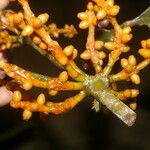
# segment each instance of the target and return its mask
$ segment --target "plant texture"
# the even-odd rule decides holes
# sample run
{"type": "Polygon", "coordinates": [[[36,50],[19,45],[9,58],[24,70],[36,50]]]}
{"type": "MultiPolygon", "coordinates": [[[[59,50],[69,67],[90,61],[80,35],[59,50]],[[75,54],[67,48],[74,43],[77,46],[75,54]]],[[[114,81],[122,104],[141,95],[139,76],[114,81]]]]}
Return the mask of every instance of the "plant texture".
{"type": "Polygon", "coordinates": [[[19,3],[22,9],[18,12],[2,9],[6,6],[0,8],[0,70],[0,82],[1,86],[0,90],[2,99],[5,99],[5,103],[10,102],[10,106],[16,109],[23,109],[23,119],[27,120],[31,118],[33,112],[38,112],[46,114],[53,114],[58,115],[69,111],[85,98],[90,95],[93,97],[93,109],[99,111],[101,105],[107,108],[130,127],[135,122],[136,114],[133,110],[135,110],[137,105],[135,98],[139,94],[139,90],[134,88],[126,88],[123,90],[119,90],[118,85],[119,81],[131,82],[136,85],[140,84],[140,79],[139,72],[150,63],[150,39],[141,40],[141,46],[138,52],[143,58],[142,62],[137,62],[136,58],[133,54],[126,58],[119,57],[124,53],[127,53],[130,49],[128,42],[133,38],[131,27],[135,25],[147,25],[149,28],[149,23],[150,13],[149,8],[138,17],[121,25],[118,24],[116,17],[119,12],[120,8],[119,6],[114,4],[114,0],[91,0],[87,5],[85,11],[77,13],[77,17],[80,19],[79,28],[88,31],[87,40],[85,44],[85,50],[80,54],[80,58],[85,61],[84,69],[88,69],[90,63],[92,71],[88,74],[77,66],[75,61],[79,52],[73,45],[69,45],[62,47],[56,40],[62,33],[65,37],[72,38],[77,34],[77,31],[73,25],[65,25],[64,28],[58,28],[56,24],[51,22],[50,26],[46,24],[48,20],[49,16],[46,12],[37,16],[31,9],[28,0],[19,0],[14,3],[19,3]],[[50,77],[32,72],[10,63],[6,55],[6,50],[24,45],[25,43],[31,46],[42,55],[46,57],[57,67],[61,70],[60,74],[56,77],[50,77]],[[79,93],[74,96],[70,97],[65,100],[56,103],[51,101],[51,97],[62,91],[76,91],[79,93]],[[37,98],[34,98],[26,92],[34,87],[47,89],[49,96],[48,100],[42,92],[37,98]],[[117,73],[112,72],[116,62],[121,65],[122,69],[117,73]],[[97,27],[101,32],[99,34],[100,39],[95,39],[96,29],[97,27]],[[106,30],[108,26],[112,28],[111,30],[106,30]]]}

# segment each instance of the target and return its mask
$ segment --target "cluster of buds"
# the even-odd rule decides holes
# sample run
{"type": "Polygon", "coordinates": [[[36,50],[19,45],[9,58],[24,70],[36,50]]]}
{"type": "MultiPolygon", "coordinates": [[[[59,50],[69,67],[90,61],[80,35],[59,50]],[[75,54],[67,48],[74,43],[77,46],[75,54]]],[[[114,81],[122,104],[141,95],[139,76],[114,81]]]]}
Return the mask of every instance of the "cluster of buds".
{"type": "Polygon", "coordinates": [[[131,82],[136,85],[140,83],[139,71],[146,67],[150,62],[150,39],[141,41],[142,49],[139,50],[139,54],[145,59],[138,63],[134,55],[131,55],[127,58],[122,58],[121,61],[122,70],[115,74],[111,73],[116,62],[120,59],[120,55],[129,51],[130,49],[128,42],[132,39],[131,26],[120,26],[117,21],[116,16],[119,13],[120,7],[114,4],[114,0],[93,0],[87,4],[86,10],[77,14],[77,16],[81,21],[79,24],[79,28],[88,30],[87,42],[86,42],[84,50],[80,55],[83,60],[87,62],[84,68],[87,69],[88,64],[92,65],[95,73],[88,74],[83,71],[76,65],[75,61],[78,54],[78,50],[73,45],[69,45],[63,48],[60,45],[54,38],[58,38],[61,33],[66,37],[72,38],[77,32],[73,25],[65,25],[64,28],[57,28],[57,26],[54,22],[47,26],[46,24],[49,18],[48,13],[43,13],[36,17],[34,13],[33,13],[27,0],[18,0],[18,2],[21,6],[22,10],[18,12],[7,10],[2,10],[0,13],[0,50],[6,50],[14,47],[14,45],[20,46],[25,43],[30,45],[41,54],[45,56],[59,68],[63,69],[57,77],[50,77],[28,71],[13,64],[7,62],[0,59],[0,68],[6,75],[10,77],[9,81],[5,78],[0,80],[0,84],[6,88],[11,92],[13,92],[10,103],[11,107],[18,109],[19,108],[23,109],[23,119],[27,120],[31,118],[33,112],[38,112],[46,114],[61,114],[72,109],[88,95],[92,95],[95,99],[93,108],[97,111],[98,106],[102,104],[106,107],[125,123],[129,126],[133,124],[136,118],[135,110],[137,106],[135,98],[139,93],[139,89],[125,89],[120,92],[117,86],[119,81],[131,82]],[[77,91],[77,94],[68,98],[62,102],[52,102],[45,97],[45,94],[41,93],[35,98],[28,94],[26,91],[30,90],[34,87],[47,89],[50,98],[57,95],[58,92],[65,91],[77,91]],[[95,38],[96,28],[98,27],[102,30],[109,25],[111,25],[113,30],[113,38],[108,40],[98,39],[95,38]],[[126,103],[126,100],[130,99],[133,98],[133,100],[126,103]]]}

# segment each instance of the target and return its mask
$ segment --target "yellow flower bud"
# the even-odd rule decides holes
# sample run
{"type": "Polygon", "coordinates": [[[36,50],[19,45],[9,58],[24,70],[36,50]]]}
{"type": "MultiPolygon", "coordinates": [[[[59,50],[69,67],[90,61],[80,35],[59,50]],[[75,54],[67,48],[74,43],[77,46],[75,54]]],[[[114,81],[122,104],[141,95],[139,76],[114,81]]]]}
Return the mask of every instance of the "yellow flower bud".
{"type": "Polygon", "coordinates": [[[26,121],[30,119],[32,115],[32,112],[28,110],[24,110],[23,115],[23,120],[27,120],[26,121]]]}
{"type": "Polygon", "coordinates": [[[44,24],[48,21],[49,17],[50,16],[46,13],[42,14],[41,14],[37,17],[40,19],[42,23],[43,24],[44,24]]]}
{"type": "Polygon", "coordinates": [[[65,55],[68,56],[72,55],[74,48],[72,45],[70,45],[66,47],[65,46],[64,51],[65,55]]]}
{"type": "Polygon", "coordinates": [[[20,24],[22,22],[23,18],[20,14],[14,14],[13,17],[13,23],[16,24],[20,24]]]}
{"type": "Polygon", "coordinates": [[[32,22],[33,27],[38,29],[39,28],[43,26],[41,25],[43,25],[41,20],[38,18],[35,17],[31,20],[32,22]]]}
{"type": "Polygon", "coordinates": [[[27,80],[23,82],[23,88],[26,90],[30,90],[32,87],[32,82],[29,80],[27,80]]]}
{"type": "Polygon", "coordinates": [[[87,29],[89,26],[89,22],[87,21],[81,21],[79,25],[79,28],[83,29],[87,29]]]}
{"type": "Polygon", "coordinates": [[[134,98],[138,96],[139,92],[140,91],[136,89],[132,89],[131,92],[131,97],[134,98]]]}
{"type": "Polygon", "coordinates": [[[102,59],[106,58],[106,53],[102,51],[100,51],[99,54],[99,58],[102,59]]]}
{"type": "Polygon", "coordinates": [[[124,46],[122,47],[121,48],[122,52],[126,53],[129,52],[130,48],[129,46],[124,46]]]}
{"type": "Polygon", "coordinates": [[[141,43],[142,47],[145,48],[146,48],[146,40],[142,40],[141,43]]]}
{"type": "Polygon", "coordinates": [[[45,96],[42,92],[37,98],[37,103],[41,105],[43,105],[45,102],[45,96]]]}
{"type": "Polygon", "coordinates": [[[148,58],[150,58],[150,50],[148,49],[139,49],[138,53],[142,56],[147,59],[148,58]]]}
{"type": "Polygon", "coordinates": [[[66,71],[62,71],[64,72],[61,72],[59,76],[59,80],[62,82],[66,82],[68,79],[68,73],[66,71]]]}
{"type": "Polygon", "coordinates": [[[101,41],[97,40],[96,42],[95,40],[94,47],[94,48],[98,50],[102,48],[104,44],[103,41],[101,41]]]}
{"type": "Polygon", "coordinates": [[[132,74],[130,78],[132,82],[136,84],[140,84],[140,78],[138,74],[132,74]]]}
{"type": "Polygon", "coordinates": [[[91,59],[91,55],[89,51],[87,50],[85,50],[82,54],[81,52],[80,58],[84,59],[82,60],[87,60],[91,59]]]}
{"type": "Polygon", "coordinates": [[[114,0],[107,0],[107,3],[109,6],[113,6],[114,4],[114,0]]]}
{"type": "Polygon", "coordinates": [[[131,31],[131,27],[127,26],[129,27],[124,27],[122,31],[124,35],[125,34],[129,34],[131,31]]]}
{"type": "Polygon", "coordinates": [[[34,31],[32,26],[28,25],[23,29],[22,34],[24,36],[30,36],[33,32],[34,31]]]}
{"type": "Polygon", "coordinates": [[[87,9],[89,10],[93,10],[93,3],[91,2],[90,1],[87,5],[87,9]]]}
{"type": "Polygon", "coordinates": [[[75,59],[76,58],[78,54],[78,50],[74,48],[73,50],[72,59],[75,59]]]}
{"type": "Polygon", "coordinates": [[[49,93],[49,95],[54,96],[58,94],[58,91],[56,90],[50,90],[49,93]]]}
{"type": "Polygon", "coordinates": [[[39,47],[44,50],[47,49],[47,46],[44,42],[40,42],[39,47]]]}
{"type": "Polygon", "coordinates": [[[128,61],[129,65],[134,66],[136,65],[136,59],[134,55],[130,55],[128,59],[128,61]]]}
{"type": "Polygon", "coordinates": [[[14,102],[18,102],[21,101],[22,97],[22,95],[20,91],[14,91],[12,99],[14,102]]]}
{"type": "Polygon", "coordinates": [[[136,110],[137,107],[137,103],[135,102],[133,102],[129,104],[129,106],[132,110],[136,110]]]}
{"type": "Polygon", "coordinates": [[[104,47],[109,50],[114,50],[115,46],[114,42],[105,42],[104,47]]]}
{"type": "Polygon", "coordinates": [[[33,42],[38,45],[41,43],[41,39],[37,36],[34,36],[33,38],[33,42]]]}
{"type": "Polygon", "coordinates": [[[150,39],[146,40],[146,46],[149,50],[150,48],[150,39]]]}
{"type": "Polygon", "coordinates": [[[124,69],[125,68],[128,66],[128,60],[124,58],[122,59],[121,60],[121,65],[124,69]]]}
{"type": "Polygon", "coordinates": [[[97,19],[100,20],[104,19],[106,15],[107,15],[105,10],[104,9],[100,9],[96,15],[97,19]]]}
{"type": "Polygon", "coordinates": [[[87,12],[81,12],[77,14],[77,17],[82,20],[88,20],[88,16],[87,12]]]}
{"type": "Polygon", "coordinates": [[[126,43],[132,39],[132,34],[123,34],[121,38],[122,42],[125,43],[126,43]]]}
{"type": "Polygon", "coordinates": [[[109,11],[109,13],[111,16],[115,16],[119,13],[120,7],[118,5],[114,5],[109,11]]]}

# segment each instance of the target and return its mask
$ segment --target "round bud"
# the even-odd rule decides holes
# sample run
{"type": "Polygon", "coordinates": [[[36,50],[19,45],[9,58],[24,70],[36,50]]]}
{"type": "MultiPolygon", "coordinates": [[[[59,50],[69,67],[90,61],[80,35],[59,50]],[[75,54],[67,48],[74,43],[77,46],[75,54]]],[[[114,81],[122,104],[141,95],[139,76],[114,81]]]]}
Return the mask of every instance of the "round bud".
{"type": "Polygon", "coordinates": [[[128,59],[128,61],[129,65],[134,66],[136,65],[136,59],[134,55],[130,55],[128,59]]]}
{"type": "Polygon", "coordinates": [[[22,98],[22,95],[20,91],[14,91],[12,99],[14,102],[20,102],[22,98]]]}
{"type": "Polygon", "coordinates": [[[43,105],[45,102],[45,96],[42,92],[37,98],[37,103],[41,105],[43,105]]]}
{"type": "Polygon", "coordinates": [[[28,110],[24,110],[23,115],[23,120],[27,120],[26,121],[30,119],[32,115],[32,112],[28,110]]]}
{"type": "Polygon", "coordinates": [[[105,42],[104,47],[109,50],[114,50],[115,46],[114,42],[105,42]]]}
{"type": "Polygon", "coordinates": [[[126,43],[132,39],[132,34],[123,34],[121,38],[122,42],[125,43],[126,43]]]}
{"type": "Polygon", "coordinates": [[[146,40],[146,46],[149,50],[150,48],[150,39],[146,40]]]}
{"type": "Polygon", "coordinates": [[[32,21],[31,19],[33,27],[37,29],[41,27],[43,26],[41,25],[43,25],[41,20],[37,17],[33,17],[35,18],[32,18],[32,21]]]}
{"type": "Polygon", "coordinates": [[[37,36],[34,36],[33,38],[33,42],[38,45],[41,43],[41,39],[37,36]]]}
{"type": "Polygon", "coordinates": [[[64,72],[61,72],[59,76],[59,80],[62,82],[66,82],[68,79],[68,73],[66,71],[62,71],[64,72]]]}
{"type": "Polygon", "coordinates": [[[82,60],[87,60],[91,59],[91,55],[89,51],[87,50],[85,50],[82,54],[81,52],[80,58],[84,59],[82,60]]]}
{"type": "Polygon", "coordinates": [[[131,92],[132,95],[130,96],[133,98],[137,97],[139,94],[139,90],[135,89],[132,89],[131,92]]]}
{"type": "Polygon", "coordinates": [[[68,56],[72,55],[74,48],[72,45],[70,45],[66,47],[65,46],[64,51],[65,55],[68,56]]]}
{"type": "Polygon", "coordinates": [[[131,31],[131,27],[127,26],[129,27],[124,27],[122,31],[124,35],[125,34],[129,34],[131,31]]]}
{"type": "Polygon", "coordinates": [[[88,20],[88,16],[87,12],[81,12],[77,14],[77,17],[82,20],[88,20]]]}
{"type": "Polygon", "coordinates": [[[148,49],[139,49],[138,53],[145,58],[145,59],[150,58],[150,50],[148,49]]]}
{"type": "Polygon", "coordinates": [[[13,23],[16,24],[20,24],[22,22],[23,18],[20,14],[14,14],[13,17],[13,23]]]}
{"type": "Polygon", "coordinates": [[[130,78],[132,82],[136,84],[140,84],[140,78],[138,74],[132,74],[130,78]]]}
{"type": "Polygon", "coordinates": [[[101,60],[105,58],[106,58],[106,53],[102,51],[99,52],[99,57],[101,60]]]}
{"type": "Polygon", "coordinates": [[[72,59],[75,59],[76,58],[78,54],[78,50],[74,48],[73,50],[72,59]]]}
{"type": "Polygon", "coordinates": [[[23,88],[26,90],[30,90],[32,87],[32,82],[29,80],[25,80],[23,83],[23,88]]]}
{"type": "Polygon", "coordinates": [[[121,48],[122,52],[126,53],[129,52],[130,48],[129,46],[124,46],[122,47],[121,48]]]}
{"type": "Polygon", "coordinates": [[[98,20],[101,20],[105,18],[107,14],[105,10],[104,9],[100,9],[97,13],[96,16],[98,20]]]}
{"type": "Polygon", "coordinates": [[[129,106],[132,110],[136,110],[137,107],[137,103],[135,102],[133,102],[129,104],[129,106]]]}
{"type": "Polygon", "coordinates": [[[125,68],[128,66],[128,60],[124,58],[122,59],[121,60],[121,65],[124,69],[125,68]]]}
{"type": "Polygon", "coordinates": [[[83,29],[87,29],[89,26],[89,22],[87,21],[81,21],[79,25],[79,28],[83,29]]]}
{"type": "Polygon", "coordinates": [[[94,47],[94,48],[98,50],[102,48],[104,44],[103,41],[101,41],[97,40],[96,42],[95,40],[94,47]]]}
{"type": "Polygon", "coordinates": [[[58,94],[58,91],[56,90],[50,90],[49,93],[49,95],[54,96],[58,94]]]}
{"type": "Polygon", "coordinates": [[[142,40],[141,43],[142,47],[145,48],[146,48],[146,40],[142,40]]]}
{"type": "Polygon", "coordinates": [[[114,0],[107,0],[107,3],[109,6],[113,6],[114,4],[114,0]]]}
{"type": "Polygon", "coordinates": [[[111,16],[115,16],[119,13],[120,7],[118,5],[114,5],[109,11],[109,13],[111,16]]]}
{"type": "Polygon", "coordinates": [[[48,49],[47,48],[47,45],[43,42],[40,42],[39,47],[44,50],[48,49]]]}
{"type": "Polygon", "coordinates": [[[87,9],[89,10],[93,10],[93,3],[91,2],[90,1],[87,5],[87,9]]]}
{"type": "Polygon", "coordinates": [[[46,13],[42,14],[41,14],[37,17],[40,19],[42,23],[43,24],[44,24],[48,21],[49,17],[50,16],[46,13]]]}
{"type": "Polygon", "coordinates": [[[25,36],[30,36],[33,32],[34,31],[32,26],[28,25],[26,26],[25,27],[22,32],[22,35],[25,36]]]}

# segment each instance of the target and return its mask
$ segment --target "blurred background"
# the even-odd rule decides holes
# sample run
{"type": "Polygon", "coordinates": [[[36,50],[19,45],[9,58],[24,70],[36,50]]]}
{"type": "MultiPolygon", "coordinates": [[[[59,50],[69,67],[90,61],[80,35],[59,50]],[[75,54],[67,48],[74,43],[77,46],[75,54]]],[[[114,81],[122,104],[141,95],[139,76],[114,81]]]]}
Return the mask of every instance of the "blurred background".
{"type": "MultiPolygon", "coordinates": [[[[87,98],[76,107],[71,112],[58,116],[49,115],[47,119],[45,120],[40,119],[39,115],[35,113],[32,118],[32,119],[27,122],[22,120],[22,110],[15,110],[7,106],[0,108],[0,149],[23,150],[75,150],[135,150],[150,150],[150,75],[150,66],[141,72],[141,83],[139,87],[141,92],[137,99],[138,103],[138,109],[136,110],[137,116],[136,122],[132,127],[128,127],[112,114],[108,115],[101,112],[97,113],[91,110],[92,104],[90,98],[87,98]]],[[[65,23],[74,24],[77,29],[79,21],[75,15],[79,12],[85,10],[86,6],[87,0],[52,0],[48,1],[34,0],[30,0],[31,7],[36,15],[46,12],[50,14],[49,22],[56,22],[59,27],[62,27],[65,23]]],[[[45,58],[29,46],[25,46],[11,51],[10,50],[12,62],[26,69],[47,75],[55,76],[61,71],[55,67],[45,58]]],[[[118,18],[120,24],[139,15],[143,11],[150,6],[150,0],[116,0],[116,3],[120,5],[121,9],[118,18]]],[[[140,46],[139,42],[143,39],[146,39],[150,37],[150,30],[144,26],[142,27],[134,27],[133,30],[134,37],[130,44],[133,54],[137,51],[140,46]]],[[[72,44],[81,51],[85,49],[85,44],[87,33],[84,31],[79,30],[79,34],[73,39],[65,39],[62,37],[58,40],[63,47],[69,44],[72,44]]],[[[21,8],[14,3],[9,7],[17,10],[21,8]]],[[[59,95],[60,100],[64,100],[63,95],[59,95]]],[[[82,62],[78,60],[77,64],[81,66],[82,62]]]]}

